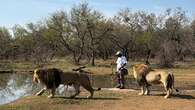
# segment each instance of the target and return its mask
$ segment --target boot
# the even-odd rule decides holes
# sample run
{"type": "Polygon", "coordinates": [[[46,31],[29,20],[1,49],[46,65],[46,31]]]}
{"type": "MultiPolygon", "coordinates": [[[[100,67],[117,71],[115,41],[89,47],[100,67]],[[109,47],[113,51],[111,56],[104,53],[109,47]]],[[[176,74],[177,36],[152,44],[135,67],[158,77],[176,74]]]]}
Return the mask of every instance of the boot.
{"type": "Polygon", "coordinates": [[[124,84],[125,83],[121,83],[120,85],[120,89],[125,89],[124,84]]]}
{"type": "Polygon", "coordinates": [[[114,88],[121,88],[121,85],[119,84],[114,88]]]}

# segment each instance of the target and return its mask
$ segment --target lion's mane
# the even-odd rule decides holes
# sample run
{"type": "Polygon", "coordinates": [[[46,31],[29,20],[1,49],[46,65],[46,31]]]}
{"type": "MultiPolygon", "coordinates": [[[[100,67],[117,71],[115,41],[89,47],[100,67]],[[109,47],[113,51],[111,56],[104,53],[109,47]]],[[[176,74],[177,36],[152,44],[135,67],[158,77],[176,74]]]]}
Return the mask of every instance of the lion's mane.
{"type": "Polygon", "coordinates": [[[61,83],[61,78],[60,74],[62,74],[62,71],[58,69],[54,68],[49,68],[51,69],[39,69],[35,70],[35,72],[36,70],[35,75],[36,73],[41,83],[44,83],[42,84],[46,85],[47,89],[51,89],[51,88],[55,87],[57,88],[61,83]]]}

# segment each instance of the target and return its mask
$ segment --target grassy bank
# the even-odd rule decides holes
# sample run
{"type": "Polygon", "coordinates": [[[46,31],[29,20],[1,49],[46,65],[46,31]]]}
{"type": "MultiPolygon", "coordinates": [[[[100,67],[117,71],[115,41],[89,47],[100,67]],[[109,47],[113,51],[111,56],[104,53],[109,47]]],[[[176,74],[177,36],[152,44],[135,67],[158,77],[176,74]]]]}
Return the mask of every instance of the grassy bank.
{"type": "MultiPolygon", "coordinates": [[[[33,62],[28,61],[16,60],[2,60],[4,61],[0,61],[0,70],[3,71],[9,71],[22,72],[26,72],[34,70],[36,67],[37,69],[37,65],[33,62]]],[[[64,70],[66,70],[70,68],[71,67],[73,67],[73,64],[67,59],[69,58],[57,58],[59,59],[54,59],[46,63],[42,64],[45,67],[55,67],[60,68],[64,70]]]]}
{"type": "MultiPolygon", "coordinates": [[[[41,64],[45,67],[52,67],[59,68],[65,71],[70,71],[74,68],[78,68],[76,67],[83,65],[87,66],[86,70],[88,70],[92,73],[103,74],[111,74],[114,70],[112,72],[112,66],[109,64],[114,60],[106,60],[108,61],[98,60],[96,62],[96,66],[92,66],[86,62],[85,62],[80,65],[76,65],[69,59],[71,58],[57,58],[43,64],[41,64]],[[98,67],[98,71],[97,69],[98,67]]],[[[12,71],[20,73],[24,73],[26,72],[33,71],[36,67],[37,69],[37,64],[36,66],[33,62],[27,61],[13,60],[15,61],[7,60],[2,60],[4,61],[0,61],[0,71],[12,71]]],[[[115,68],[113,65],[113,69],[115,68]]]]}
{"type": "MultiPolygon", "coordinates": [[[[0,71],[13,71],[19,73],[26,73],[30,71],[33,71],[36,67],[37,69],[37,65],[32,62],[28,61],[16,60],[1,60],[0,63],[0,71]]],[[[105,61],[100,59],[96,60],[95,61],[96,66],[92,66],[86,61],[82,61],[82,64],[79,66],[84,65],[88,68],[85,69],[89,71],[93,74],[114,74],[116,66],[117,65],[111,65],[111,62],[115,62],[116,59],[109,59],[105,61]]],[[[42,64],[45,67],[52,67],[59,68],[65,71],[70,71],[74,68],[76,68],[80,65],[75,65],[69,57],[64,57],[60,58],[56,58],[46,63],[42,64]]],[[[184,72],[187,70],[195,69],[195,61],[190,61],[186,62],[177,62],[175,63],[175,67],[172,69],[178,73],[183,73],[184,70],[184,72]]],[[[132,65],[139,63],[144,63],[140,61],[139,62],[135,61],[129,61],[128,64],[128,68],[130,72],[132,71],[131,68],[132,65]]],[[[152,67],[155,68],[159,69],[158,65],[154,61],[150,63],[152,67]]]]}

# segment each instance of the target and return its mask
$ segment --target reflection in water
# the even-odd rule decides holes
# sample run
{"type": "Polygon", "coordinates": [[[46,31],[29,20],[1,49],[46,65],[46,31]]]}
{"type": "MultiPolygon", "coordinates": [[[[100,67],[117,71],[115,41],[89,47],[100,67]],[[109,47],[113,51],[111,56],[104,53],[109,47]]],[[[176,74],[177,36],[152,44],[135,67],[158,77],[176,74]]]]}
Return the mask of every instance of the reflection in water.
{"type": "Polygon", "coordinates": [[[0,74],[1,78],[0,76],[0,104],[8,103],[9,102],[17,99],[23,96],[25,96],[31,94],[35,91],[37,87],[32,83],[32,77],[29,76],[31,75],[19,74],[9,74],[5,73],[7,74],[0,74]]]}
{"type": "MultiPolygon", "coordinates": [[[[43,87],[42,85],[33,83],[32,80],[32,75],[28,74],[11,74],[5,73],[7,74],[0,74],[0,104],[5,104],[20,98],[24,96],[35,94],[38,91],[43,87]]],[[[90,79],[92,83],[92,86],[95,87],[108,88],[113,87],[117,84],[116,83],[114,76],[108,75],[90,75],[90,79]]],[[[74,93],[74,88],[72,87],[68,87],[68,88],[64,94],[64,86],[60,86],[57,91],[56,93],[60,95],[70,96],[70,95],[74,93]]],[[[137,85],[132,83],[136,83],[132,81],[134,80],[128,79],[126,83],[127,83],[127,86],[125,86],[129,88],[133,88],[137,85]],[[133,85],[135,86],[132,86],[133,85]]]]}

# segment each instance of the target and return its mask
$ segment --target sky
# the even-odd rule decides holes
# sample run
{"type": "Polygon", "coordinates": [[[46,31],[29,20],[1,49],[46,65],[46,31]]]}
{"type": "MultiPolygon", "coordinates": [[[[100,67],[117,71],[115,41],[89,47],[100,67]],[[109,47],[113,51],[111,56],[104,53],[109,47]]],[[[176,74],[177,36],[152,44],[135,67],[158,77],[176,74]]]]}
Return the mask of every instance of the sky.
{"type": "Polygon", "coordinates": [[[128,8],[134,11],[142,10],[148,12],[152,12],[157,14],[161,12],[162,12],[168,8],[173,8],[180,7],[187,12],[187,15],[193,18],[195,18],[195,0],[0,0],[0,26],[3,26],[9,28],[13,27],[15,24],[24,25],[31,22],[35,23],[44,19],[45,19],[53,13],[57,11],[63,10],[69,12],[72,7],[81,3],[87,2],[88,3],[90,8],[95,9],[99,11],[108,17],[111,17],[117,14],[118,11],[125,8],[128,8]]]}

